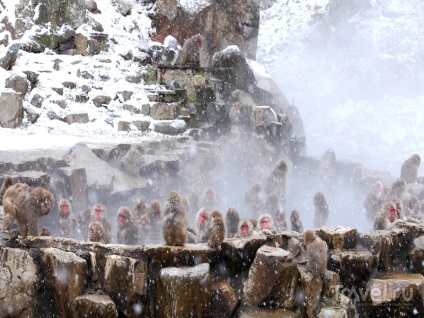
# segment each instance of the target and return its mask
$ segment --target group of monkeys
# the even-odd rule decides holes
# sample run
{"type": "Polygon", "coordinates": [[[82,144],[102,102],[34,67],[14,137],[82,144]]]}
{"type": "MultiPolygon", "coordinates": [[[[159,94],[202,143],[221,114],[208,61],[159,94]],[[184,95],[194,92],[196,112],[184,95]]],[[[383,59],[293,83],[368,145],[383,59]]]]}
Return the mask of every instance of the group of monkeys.
{"type": "MultiPolygon", "coordinates": [[[[289,230],[282,202],[285,194],[287,163],[281,159],[266,179],[264,189],[267,198],[263,201],[260,195],[261,188],[260,184],[254,184],[245,194],[246,210],[254,215],[259,212],[267,212],[256,217],[241,219],[237,210],[233,207],[227,210],[224,218],[221,212],[216,209],[219,204],[218,195],[212,187],[207,187],[199,197],[193,194],[186,198],[176,191],[170,192],[163,208],[159,200],[153,200],[147,203],[143,201],[138,202],[134,208],[123,206],[117,210],[117,224],[116,239],[117,243],[130,245],[137,244],[147,227],[162,224],[162,232],[165,243],[172,246],[182,246],[188,243],[206,243],[212,248],[220,248],[225,238],[242,238],[260,236],[271,237],[282,231],[289,230]],[[189,216],[197,210],[194,228],[189,225],[189,216]],[[274,216],[267,211],[273,211],[274,216]]],[[[372,190],[366,197],[364,205],[368,219],[374,220],[374,229],[390,229],[407,216],[417,222],[421,222],[422,213],[421,204],[411,186],[407,192],[407,185],[416,184],[418,169],[420,161],[419,155],[414,155],[402,165],[401,177],[390,186],[384,186],[380,180],[376,182],[372,190]]],[[[19,228],[19,233],[22,237],[38,235],[38,218],[47,215],[55,205],[55,200],[52,194],[42,187],[31,187],[24,183],[13,184],[12,177],[6,177],[0,189],[0,203],[4,206],[3,229],[8,230],[15,220],[19,228]]],[[[61,236],[72,237],[72,233],[77,230],[87,235],[89,242],[111,243],[112,226],[105,206],[97,203],[90,209],[83,211],[75,218],[69,200],[61,199],[58,204],[59,214],[58,224],[61,236]]],[[[307,261],[306,266],[308,270],[321,274],[325,273],[327,262],[327,244],[317,236],[313,230],[304,230],[298,211],[294,210],[290,214],[291,230],[304,234],[299,240],[291,238],[287,248],[296,256],[306,253],[307,261]]],[[[314,227],[325,226],[329,215],[329,207],[323,192],[317,192],[314,197],[315,214],[314,227]]],[[[50,235],[50,229],[43,227],[39,235],[50,235]]]]}

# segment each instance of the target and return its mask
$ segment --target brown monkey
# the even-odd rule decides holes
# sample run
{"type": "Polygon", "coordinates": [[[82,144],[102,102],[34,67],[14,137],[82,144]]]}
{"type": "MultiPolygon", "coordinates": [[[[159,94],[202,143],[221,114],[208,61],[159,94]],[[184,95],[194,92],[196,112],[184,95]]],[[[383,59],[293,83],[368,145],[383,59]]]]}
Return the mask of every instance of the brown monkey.
{"type": "Polygon", "coordinates": [[[109,220],[106,209],[107,208],[103,205],[98,203],[93,206],[92,211],[93,209],[93,215],[92,220],[97,221],[101,223],[105,232],[108,242],[112,241],[111,240],[111,234],[112,230],[111,223],[109,220]]]}
{"type": "Polygon", "coordinates": [[[280,160],[276,165],[267,178],[265,182],[265,191],[268,196],[274,193],[278,196],[279,200],[285,199],[285,195],[286,175],[288,170],[288,166],[285,160],[280,160]]]}
{"type": "Polygon", "coordinates": [[[196,219],[197,239],[197,243],[204,243],[208,241],[210,234],[211,212],[211,211],[206,208],[201,208],[196,215],[196,219]]]}
{"type": "Polygon", "coordinates": [[[402,164],[400,176],[401,179],[405,180],[406,183],[412,183],[416,182],[418,171],[418,169],[420,165],[420,156],[417,154],[413,154],[409,159],[405,160],[403,164],[402,164]]]}
{"type": "Polygon", "coordinates": [[[366,213],[367,219],[371,221],[371,220],[375,219],[374,218],[381,206],[383,197],[383,191],[384,187],[382,182],[379,180],[374,183],[373,183],[371,191],[368,193],[364,201],[364,206],[366,213]]]}
{"type": "Polygon", "coordinates": [[[224,222],[222,216],[222,214],[218,211],[216,210],[212,212],[211,217],[210,230],[210,234],[208,242],[209,247],[214,248],[216,248],[220,249],[225,237],[225,229],[224,222]]]}
{"type": "Polygon", "coordinates": [[[131,245],[137,244],[138,236],[138,228],[133,222],[133,215],[131,210],[128,206],[123,206],[118,209],[117,216],[118,220],[117,236],[117,240],[118,244],[122,244],[131,245]]]}
{"type": "Polygon", "coordinates": [[[102,223],[101,223],[97,221],[92,221],[89,226],[88,237],[89,242],[97,242],[103,244],[109,244],[110,242],[109,236],[107,235],[102,223]]]}
{"type": "Polygon", "coordinates": [[[150,226],[151,220],[148,214],[144,214],[143,216],[142,214],[139,224],[141,228],[145,228],[150,226]]]}
{"type": "Polygon", "coordinates": [[[59,212],[59,229],[62,236],[66,237],[70,237],[70,236],[76,228],[76,221],[74,215],[73,216],[71,205],[69,201],[65,199],[61,199],[58,204],[59,212]]]}
{"type": "Polygon", "coordinates": [[[323,176],[326,177],[335,177],[337,174],[337,165],[336,156],[334,150],[330,149],[329,149],[322,155],[321,160],[318,169],[318,173],[323,176]]]}
{"type": "Polygon", "coordinates": [[[244,238],[248,237],[257,236],[258,234],[254,229],[253,225],[251,221],[247,219],[244,219],[239,221],[237,232],[235,236],[233,237],[238,238],[244,238]]]}
{"type": "Polygon", "coordinates": [[[387,230],[392,228],[396,226],[397,222],[404,219],[402,202],[398,198],[394,198],[385,202],[377,214],[374,220],[374,230],[382,230],[386,229],[387,230]]]}
{"type": "Polygon", "coordinates": [[[226,213],[225,221],[225,225],[227,234],[227,237],[230,238],[234,237],[237,232],[237,227],[240,220],[240,217],[238,211],[234,208],[229,208],[226,213]]]}
{"type": "Polygon", "coordinates": [[[144,152],[144,147],[141,145],[132,145],[130,149],[128,151],[123,157],[121,161],[121,166],[124,171],[130,175],[139,176],[141,166],[144,162],[143,156],[144,152]]]}
{"type": "Polygon", "coordinates": [[[157,221],[161,220],[162,216],[162,208],[161,204],[159,200],[151,200],[148,205],[147,212],[149,219],[153,220],[153,222],[157,222],[157,221]]]}
{"type": "Polygon", "coordinates": [[[320,238],[311,230],[306,230],[304,233],[304,242],[306,249],[306,253],[308,260],[307,259],[306,269],[312,272],[323,275],[327,268],[327,264],[328,250],[327,243],[320,238]]]}
{"type": "Polygon", "coordinates": [[[300,218],[299,212],[297,210],[293,210],[291,213],[291,218],[290,216],[291,224],[291,230],[296,232],[303,233],[304,230],[302,222],[300,218]]]}
{"type": "Polygon", "coordinates": [[[2,205],[2,200],[3,196],[8,188],[12,185],[13,185],[13,181],[12,177],[8,176],[4,179],[4,180],[2,185],[0,189],[0,205],[2,205]]]}
{"type": "Polygon", "coordinates": [[[51,236],[51,232],[49,228],[44,226],[43,226],[40,233],[40,236],[51,236]]]}
{"type": "Polygon", "coordinates": [[[142,215],[148,214],[148,209],[145,201],[139,201],[134,208],[134,211],[133,215],[135,222],[139,223],[142,215]]]}
{"type": "Polygon", "coordinates": [[[184,208],[181,196],[178,192],[174,192],[174,191],[169,193],[167,201],[165,205],[163,222],[162,227],[163,236],[165,241],[165,244],[175,246],[182,246],[186,243],[187,237],[187,213],[184,208]]]}
{"type": "Polygon", "coordinates": [[[215,190],[211,187],[207,187],[203,192],[200,197],[200,198],[199,202],[200,206],[208,208],[208,209],[212,209],[217,207],[219,203],[219,199],[218,195],[215,190]]]}
{"type": "Polygon", "coordinates": [[[259,184],[254,184],[250,189],[246,191],[245,196],[245,202],[246,210],[254,215],[263,209],[264,205],[264,201],[262,199],[260,195],[261,187],[259,184]]]}
{"type": "Polygon", "coordinates": [[[421,204],[417,197],[413,195],[412,194],[409,198],[409,200],[407,206],[408,215],[413,218],[421,218],[422,216],[421,208],[421,204]]]}
{"type": "Polygon", "coordinates": [[[29,235],[34,236],[38,236],[38,223],[39,217],[46,216],[54,206],[55,200],[52,194],[42,187],[37,187],[33,188],[23,183],[16,183],[7,189],[3,197],[4,218],[3,225],[3,229],[9,229],[15,219],[18,224],[20,235],[25,238],[29,235]]]}
{"type": "Polygon", "coordinates": [[[88,233],[89,225],[91,221],[91,209],[87,209],[83,211],[82,211],[78,214],[77,219],[78,229],[80,233],[88,233]]]}
{"type": "Polygon", "coordinates": [[[182,49],[179,53],[177,58],[176,63],[182,65],[186,64],[197,65],[204,67],[208,66],[209,60],[208,62],[209,51],[206,44],[204,37],[200,34],[196,34],[184,42],[182,49]]]}
{"type": "Polygon", "coordinates": [[[326,225],[329,213],[329,210],[327,201],[323,193],[321,192],[317,192],[314,197],[315,214],[314,219],[314,226],[317,227],[325,226],[326,225]]]}
{"type": "Polygon", "coordinates": [[[277,232],[280,232],[285,231],[288,229],[286,219],[286,215],[284,210],[282,209],[277,209],[275,217],[275,228],[277,232]]]}
{"type": "Polygon", "coordinates": [[[257,226],[257,230],[258,232],[266,230],[274,231],[274,222],[272,216],[268,213],[264,213],[266,214],[263,214],[258,217],[257,226]]]}

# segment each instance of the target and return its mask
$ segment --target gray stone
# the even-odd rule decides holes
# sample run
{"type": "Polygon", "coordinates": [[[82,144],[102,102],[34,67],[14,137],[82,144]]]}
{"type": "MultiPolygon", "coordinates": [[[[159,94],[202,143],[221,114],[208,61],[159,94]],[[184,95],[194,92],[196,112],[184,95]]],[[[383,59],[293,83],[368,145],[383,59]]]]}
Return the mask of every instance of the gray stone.
{"type": "Polygon", "coordinates": [[[21,47],[21,43],[12,43],[8,48],[5,55],[6,56],[0,57],[0,67],[1,67],[7,70],[11,70],[14,65],[17,58],[18,53],[21,47]]]}
{"type": "Polygon", "coordinates": [[[408,255],[408,259],[410,266],[409,266],[412,271],[416,273],[424,274],[424,235],[420,236],[414,240],[414,246],[408,255]]]}
{"type": "Polygon", "coordinates": [[[63,96],[63,87],[51,87],[52,90],[58,94],[62,96],[63,96]]]}
{"type": "Polygon", "coordinates": [[[28,121],[31,123],[35,123],[38,119],[40,117],[41,113],[39,110],[29,106],[26,110],[27,116],[28,121]]]}
{"type": "Polygon", "coordinates": [[[118,313],[115,305],[113,301],[109,296],[105,295],[93,294],[88,295],[84,295],[76,297],[73,303],[73,317],[83,318],[84,317],[103,317],[118,318],[118,313]]]}
{"type": "Polygon", "coordinates": [[[160,270],[156,293],[157,306],[156,304],[157,317],[210,317],[211,295],[211,288],[210,265],[208,263],[190,267],[174,267],[164,268],[160,270]]]}
{"type": "Polygon", "coordinates": [[[131,14],[131,8],[132,10],[131,4],[130,2],[123,0],[117,0],[116,2],[118,9],[119,13],[123,16],[126,16],[131,14]]]}
{"type": "Polygon", "coordinates": [[[150,114],[150,104],[143,104],[142,107],[141,113],[146,116],[149,116],[150,114]]]}
{"type": "Polygon", "coordinates": [[[85,0],[85,4],[88,11],[92,13],[97,13],[98,11],[98,9],[96,1],[92,0],[85,0]]]}
{"type": "Polygon", "coordinates": [[[65,117],[65,121],[69,124],[79,123],[80,124],[85,124],[89,122],[89,117],[87,113],[79,113],[77,114],[71,114],[65,117]]]}
{"type": "Polygon", "coordinates": [[[10,88],[19,93],[21,97],[24,97],[28,90],[28,85],[27,78],[22,76],[20,76],[14,73],[12,73],[10,77],[8,77],[5,81],[5,88],[10,88]]]}
{"type": "Polygon", "coordinates": [[[94,79],[94,76],[86,70],[78,70],[77,72],[77,76],[80,77],[84,78],[85,79],[94,79]]]}
{"type": "Polygon", "coordinates": [[[65,109],[66,109],[67,105],[67,100],[65,99],[55,99],[51,100],[52,103],[57,104],[60,108],[65,109]]]}
{"type": "Polygon", "coordinates": [[[226,317],[230,318],[233,314],[239,304],[239,299],[237,294],[230,284],[225,280],[220,280],[212,284],[211,289],[211,317],[226,317]]]}
{"type": "Polygon", "coordinates": [[[94,98],[93,99],[93,104],[97,107],[107,107],[111,101],[112,99],[111,97],[104,95],[99,95],[94,98]]]}
{"type": "Polygon", "coordinates": [[[37,305],[37,292],[41,286],[37,265],[33,258],[28,251],[15,248],[0,247],[0,317],[35,317],[37,305]]]}
{"type": "Polygon", "coordinates": [[[32,98],[31,99],[30,103],[34,106],[38,108],[41,108],[44,101],[44,97],[39,94],[34,94],[32,98]]]}
{"type": "Polygon", "coordinates": [[[117,128],[118,131],[128,131],[130,130],[131,122],[127,121],[118,121],[117,128]]]}
{"type": "Polygon", "coordinates": [[[318,313],[319,313],[320,309],[322,288],[323,288],[323,280],[319,274],[314,273],[307,271],[305,267],[301,266],[297,266],[300,274],[300,287],[303,291],[302,296],[301,303],[303,303],[300,309],[302,313],[302,317],[315,318],[318,313]]]}
{"type": "Polygon", "coordinates": [[[169,120],[176,119],[179,113],[180,108],[180,104],[178,103],[154,103],[150,108],[150,115],[153,119],[158,120],[169,120]]]}
{"type": "Polygon", "coordinates": [[[76,84],[75,82],[71,81],[66,81],[62,82],[63,87],[67,88],[68,89],[75,89],[77,85],[76,84]]]}
{"type": "Polygon", "coordinates": [[[348,318],[347,313],[345,309],[341,307],[324,307],[323,309],[322,307],[318,315],[318,318],[325,318],[329,317],[334,318],[348,318]]]}
{"type": "Polygon", "coordinates": [[[350,249],[354,248],[356,244],[357,234],[357,230],[353,228],[347,227],[343,227],[339,226],[337,227],[328,227],[330,228],[325,227],[321,228],[317,231],[317,235],[327,243],[330,249],[350,249]]]}
{"type": "Polygon", "coordinates": [[[72,198],[74,210],[78,211],[82,210],[86,208],[88,204],[87,195],[87,176],[85,168],[74,168],[68,167],[70,168],[61,168],[57,170],[65,182],[68,189],[68,193],[72,198]]]}
{"type": "Polygon", "coordinates": [[[135,120],[137,121],[132,121],[132,124],[140,131],[146,131],[148,129],[151,122],[152,121],[146,120],[135,120]]]}
{"type": "MultiPolygon", "coordinates": [[[[55,27],[60,27],[64,25],[70,25],[74,29],[76,29],[83,24],[84,20],[86,16],[86,11],[85,0],[70,0],[65,2],[58,0],[41,0],[36,3],[32,4],[34,8],[37,6],[38,13],[36,16],[35,24],[41,24],[46,25],[50,23],[55,27]]],[[[17,14],[18,16],[19,10],[17,14]]]]}
{"type": "Polygon", "coordinates": [[[0,126],[4,128],[14,128],[18,127],[21,123],[23,118],[23,102],[22,98],[19,93],[13,92],[2,92],[0,96],[0,105],[2,106],[2,110],[0,118],[0,126]]]}
{"type": "Polygon", "coordinates": [[[187,126],[187,124],[182,120],[172,120],[174,121],[163,120],[163,121],[153,123],[155,124],[150,124],[153,126],[153,130],[156,132],[170,135],[174,135],[182,133],[186,130],[187,126]]]}
{"type": "Polygon", "coordinates": [[[117,94],[120,100],[122,100],[124,102],[128,101],[134,93],[135,92],[125,90],[123,91],[121,91],[117,92],[117,94]]]}
{"type": "Polygon", "coordinates": [[[106,33],[98,32],[91,32],[87,34],[76,33],[74,38],[75,44],[77,48],[77,54],[92,56],[98,54],[102,51],[107,48],[108,39],[108,35],[106,33]]]}
{"type": "Polygon", "coordinates": [[[235,318],[299,318],[301,317],[297,314],[295,312],[283,309],[260,308],[258,307],[242,307],[238,313],[236,314],[235,318]]]}

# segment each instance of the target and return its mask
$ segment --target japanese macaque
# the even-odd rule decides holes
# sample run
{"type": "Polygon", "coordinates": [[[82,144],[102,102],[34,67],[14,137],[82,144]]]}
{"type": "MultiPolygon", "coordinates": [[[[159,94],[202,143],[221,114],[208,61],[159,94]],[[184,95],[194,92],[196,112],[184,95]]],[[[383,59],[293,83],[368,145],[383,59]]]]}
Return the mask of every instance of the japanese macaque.
{"type": "MultiPolygon", "coordinates": [[[[278,195],[279,194],[274,193],[272,194],[267,196],[267,197],[264,204],[263,210],[267,213],[274,214],[277,210],[282,209],[278,195]]],[[[284,199],[280,200],[283,202],[286,200],[284,199]]]]}
{"type": "Polygon", "coordinates": [[[271,215],[267,213],[263,214],[258,217],[257,227],[257,230],[258,232],[266,230],[274,231],[274,223],[273,219],[271,215]]]}
{"type": "Polygon", "coordinates": [[[100,204],[95,204],[92,209],[93,213],[93,215],[92,220],[97,221],[101,223],[104,229],[108,242],[112,241],[111,240],[111,234],[112,230],[111,223],[108,218],[106,208],[104,205],[100,204]]]}
{"type": "Polygon", "coordinates": [[[92,215],[91,214],[91,209],[85,209],[85,210],[80,212],[77,217],[77,223],[80,233],[88,233],[89,223],[90,225],[92,215]]]}
{"type": "Polygon", "coordinates": [[[110,239],[101,223],[97,221],[94,221],[90,223],[88,233],[88,238],[89,242],[96,242],[104,244],[108,244],[110,243],[110,239]]]}
{"type": "Polygon", "coordinates": [[[141,228],[145,228],[150,226],[151,220],[148,214],[144,214],[143,216],[142,214],[140,221],[139,220],[139,225],[141,228]]]}
{"type": "Polygon", "coordinates": [[[35,187],[33,188],[23,183],[17,183],[7,188],[3,197],[3,206],[4,212],[3,229],[7,231],[16,219],[19,229],[19,234],[25,239],[28,235],[35,236],[39,236],[38,227],[38,222],[40,217],[48,215],[48,214],[55,204],[55,200],[52,194],[47,190],[41,187],[35,187]]]}
{"type": "Polygon", "coordinates": [[[322,275],[324,274],[327,268],[327,264],[328,250],[327,243],[320,238],[311,230],[306,230],[304,233],[304,244],[306,248],[306,255],[308,259],[306,264],[306,268],[308,271],[322,275]]]}
{"type": "Polygon", "coordinates": [[[13,185],[13,181],[12,177],[8,176],[4,179],[4,180],[0,189],[0,205],[2,205],[2,200],[3,196],[8,188],[12,185],[13,185]]]}
{"type": "Polygon", "coordinates": [[[405,194],[406,188],[406,184],[405,180],[398,178],[400,179],[395,180],[392,185],[391,188],[390,194],[398,198],[403,199],[405,194]]]}
{"type": "Polygon", "coordinates": [[[73,213],[72,210],[70,202],[66,199],[61,199],[58,204],[59,212],[59,228],[60,232],[63,237],[69,237],[72,235],[76,228],[76,221],[73,213]]]}
{"type": "Polygon", "coordinates": [[[146,204],[145,201],[139,201],[134,208],[133,216],[135,221],[135,222],[139,223],[142,215],[148,214],[148,209],[146,204]]]}
{"type": "Polygon", "coordinates": [[[182,246],[186,243],[187,237],[187,213],[182,203],[181,195],[177,192],[174,191],[169,193],[167,201],[165,205],[163,222],[162,227],[163,236],[166,244],[173,246],[182,246]]]}
{"type": "Polygon", "coordinates": [[[162,219],[162,208],[161,204],[159,200],[153,200],[149,202],[147,210],[148,217],[154,222],[156,222],[162,219]]]}
{"type": "Polygon", "coordinates": [[[201,195],[200,198],[199,202],[200,206],[205,207],[209,209],[213,209],[217,207],[219,203],[219,198],[215,190],[211,187],[207,187],[201,195]]]}
{"type": "Polygon", "coordinates": [[[318,227],[325,226],[327,223],[328,216],[329,214],[329,210],[327,201],[323,193],[321,192],[317,192],[314,197],[315,214],[314,217],[314,227],[318,227]]]}
{"type": "Polygon", "coordinates": [[[51,236],[51,232],[49,228],[44,226],[44,228],[43,226],[40,232],[40,236],[51,236]]]}
{"type": "Polygon", "coordinates": [[[291,223],[291,230],[296,232],[303,233],[304,230],[302,222],[300,218],[299,212],[297,210],[293,210],[291,213],[290,219],[291,223]]]}
{"type": "Polygon", "coordinates": [[[403,220],[403,216],[402,211],[399,205],[401,203],[399,199],[398,201],[389,201],[384,203],[380,210],[377,214],[374,220],[374,230],[387,230],[392,228],[396,226],[396,225],[399,220],[403,220]]]}
{"type": "Polygon", "coordinates": [[[318,173],[323,176],[328,178],[329,177],[335,177],[337,174],[337,165],[336,156],[334,150],[330,149],[329,149],[322,155],[321,160],[318,169],[318,173]]]}
{"type": "Polygon", "coordinates": [[[196,34],[184,42],[182,50],[180,51],[176,61],[177,64],[184,65],[184,64],[199,65],[203,67],[207,66],[209,53],[208,52],[207,46],[205,42],[205,38],[200,34],[196,34]]]}
{"type": "Polygon", "coordinates": [[[245,196],[245,202],[246,210],[254,215],[256,214],[263,209],[264,205],[264,201],[262,199],[260,195],[261,187],[259,184],[254,184],[250,189],[246,191],[245,196]]]}
{"type": "Polygon", "coordinates": [[[381,181],[377,181],[372,185],[372,189],[371,190],[367,195],[364,201],[364,206],[366,213],[367,219],[371,221],[372,220],[373,220],[379,209],[381,205],[382,201],[383,185],[381,181]]]}
{"type": "Polygon", "coordinates": [[[409,159],[405,160],[403,164],[402,164],[400,176],[401,179],[405,180],[406,183],[412,183],[416,182],[418,171],[418,169],[420,165],[420,156],[417,154],[413,154],[409,159]]]}
{"type": "Polygon", "coordinates": [[[251,221],[247,219],[244,219],[239,221],[237,232],[235,236],[233,237],[238,238],[244,238],[253,236],[257,236],[258,234],[254,229],[253,225],[251,221]]]}
{"type": "Polygon", "coordinates": [[[285,160],[280,160],[276,165],[267,178],[265,182],[265,191],[268,196],[274,193],[278,195],[276,196],[281,200],[285,198],[285,194],[286,176],[288,170],[288,166],[285,160]]]}
{"type": "Polygon", "coordinates": [[[208,241],[210,234],[211,212],[211,211],[206,208],[201,208],[196,215],[196,225],[197,239],[197,243],[204,243],[208,241]]]}
{"type": "Polygon", "coordinates": [[[240,217],[238,211],[234,208],[229,208],[226,213],[225,222],[225,226],[228,239],[234,237],[237,232],[237,227],[240,220],[240,217]]]}
{"type": "Polygon", "coordinates": [[[117,214],[118,227],[117,228],[117,240],[118,244],[122,244],[131,245],[137,244],[138,236],[138,227],[133,222],[133,214],[131,209],[127,206],[123,206],[118,209],[117,214]]]}
{"type": "Polygon", "coordinates": [[[224,222],[222,216],[222,215],[219,211],[215,210],[216,211],[213,211],[211,215],[210,234],[208,242],[209,247],[213,248],[217,248],[220,249],[225,237],[225,229],[224,222]]]}
{"type": "Polygon", "coordinates": [[[284,210],[282,209],[277,209],[275,217],[275,228],[277,232],[285,231],[288,229],[286,219],[286,215],[284,210]]]}
{"type": "Polygon", "coordinates": [[[409,198],[409,200],[406,209],[408,212],[409,217],[416,218],[420,218],[423,216],[421,210],[421,204],[417,197],[413,195],[412,194],[409,198]]]}
{"type": "Polygon", "coordinates": [[[122,169],[127,173],[131,175],[138,176],[139,174],[141,165],[144,163],[143,155],[144,153],[144,147],[141,145],[132,145],[131,147],[126,154],[122,157],[121,164],[122,169]]]}

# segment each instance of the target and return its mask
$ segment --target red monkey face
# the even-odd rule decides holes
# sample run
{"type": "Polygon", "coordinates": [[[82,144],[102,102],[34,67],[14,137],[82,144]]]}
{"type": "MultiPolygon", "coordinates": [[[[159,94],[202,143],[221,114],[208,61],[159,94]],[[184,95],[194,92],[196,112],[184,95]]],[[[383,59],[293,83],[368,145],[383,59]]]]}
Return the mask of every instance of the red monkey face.
{"type": "Polygon", "coordinates": [[[94,216],[97,221],[101,216],[102,212],[100,208],[95,208],[94,212],[94,216]]]}
{"type": "Polygon", "coordinates": [[[141,221],[141,223],[143,226],[147,224],[146,218],[142,218],[141,221]]]}
{"type": "Polygon", "coordinates": [[[63,204],[61,207],[62,213],[64,215],[66,215],[68,212],[68,206],[67,204],[63,204]]]}
{"type": "Polygon", "coordinates": [[[241,227],[241,230],[243,235],[247,235],[248,231],[248,226],[245,224],[244,223],[241,227]]]}
{"type": "Polygon", "coordinates": [[[202,214],[200,217],[199,222],[200,225],[203,225],[207,219],[208,219],[206,215],[202,214]]]}
{"type": "Polygon", "coordinates": [[[212,200],[213,196],[213,192],[210,190],[209,189],[206,193],[206,195],[207,199],[212,200]]]}
{"type": "Polygon", "coordinates": [[[199,50],[202,44],[201,38],[199,36],[196,40],[196,45],[199,50]]]}
{"type": "Polygon", "coordinates": [[[94,235],[94,234],[92,229],[89,229],[89,233],[88,236],[90,240],[92,240],[94,235]]]}
{"type": "Polygon", "coordinates": [[[125,221],[125,218],[126,220],[125,216],[120,214],[118,217],[118,222],[121,226],[125,221]]]}
{"type": "Polygon", "coordinates": [[[262,230],[268,229],[269,225],[269,220],[266,218],[265,218],[261,220],[261,226],[262,230]]]}
{"type": "Polygon", "coordinates": [[[159,212],[155,212],[154,215],[154,219],[159,219],[160,217],[160,213],[159,212]]]}
{"type": "Polygon", "coordinates": [[[391,207],[393,208],[390,208],[389,213],[389,218],[390,222],[394,222],[395,220],[395,208],[391,207]]]}

